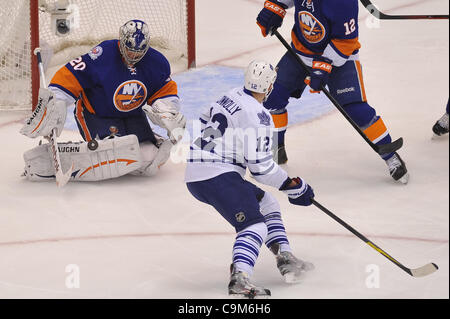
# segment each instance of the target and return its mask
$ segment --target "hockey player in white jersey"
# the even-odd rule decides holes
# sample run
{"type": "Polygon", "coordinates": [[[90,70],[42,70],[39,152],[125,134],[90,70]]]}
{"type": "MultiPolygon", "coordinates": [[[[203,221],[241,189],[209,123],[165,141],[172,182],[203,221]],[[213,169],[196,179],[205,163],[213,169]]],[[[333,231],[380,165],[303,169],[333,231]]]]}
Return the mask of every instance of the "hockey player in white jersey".
{"type": "Polygon", "coordinates": [[[312,188],[299,177],[291,179],[286,172],[274,162],[271,150],[274,125],[269,112],[261,104],[270,95],[276,76],[276,72],[272,65],[263,61],[253,61],[246,70],[244,87],[235,88],[211,105],[200,118],[202,129],[200,136],[193,141],[188,159],[185,179],[189,190],[196,199],[212,206],[235,228],[237,234],[233,249],[230,280],[228,290],[230,295],[241,296],[249,298],[266,297],[271,295],[270,290],[253,285],[250,280],[259,251],[263,243],[275,254],[278,269],[288,283],[299,282],[305,271],[313,269],[314,265],[296,258],[292,252],[282,220],[280,207],[277,201],[270,193],[266,192],[244,179],[247,168],[256,181],[276,188],[285,193],[293,205],[311,206],[311,200],[314,196],[312,188]]]}

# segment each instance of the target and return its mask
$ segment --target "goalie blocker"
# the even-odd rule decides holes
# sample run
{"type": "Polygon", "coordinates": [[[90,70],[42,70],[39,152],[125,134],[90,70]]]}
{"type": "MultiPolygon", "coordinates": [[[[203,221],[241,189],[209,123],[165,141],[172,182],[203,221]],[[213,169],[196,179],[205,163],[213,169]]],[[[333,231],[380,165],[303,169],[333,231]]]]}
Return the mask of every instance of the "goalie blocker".
{"type": "MultiPolygon", "coordinates": [[[[121,137],[117,136],[111,137],[101,140],[94,140],[90,142],[70,142],[58,143],[62,168],[64,172],[73,165],[73,172],[71,177],[71,181],[99,181],[114,178],[128,174],[150,176],[154,175],[158,170],[169,158],[172,144],[169,140],[160,141],[158,147],[151,143],[138,143],[138,139],[134,134],[121,137]]],[[[55,176],[55,170],[51,159],[50,144],[40,144],[40,145],[24,153],[25,169],[24,176],[31,181],[39,181],[52,180],[55,176]]]]}

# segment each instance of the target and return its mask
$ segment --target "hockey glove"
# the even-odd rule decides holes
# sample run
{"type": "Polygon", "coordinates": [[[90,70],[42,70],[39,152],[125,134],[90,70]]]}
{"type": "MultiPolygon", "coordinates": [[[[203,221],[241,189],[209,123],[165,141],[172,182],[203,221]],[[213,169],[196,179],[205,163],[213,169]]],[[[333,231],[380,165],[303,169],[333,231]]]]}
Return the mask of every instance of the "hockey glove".
{"type": "Polygon", "coordinates": [[[182,139],[186,125],[186,119],[182,113],[179,110],[180,107],[178,98],[166,98],[162,99],[159,99],[151,105],[146,105],[142,108],[151,121],[155,124],[167,130],[168,135],[173,144],[175,144],[182,139]]]}
{"type": "Polygon", "coordinates": [[[26,122],[20,131],[20,133],[28,137],[33,138],[40,136],[49,136],[55,128],[57,138],[63,130],[67,114],[67,108],[64,101],[55,99],[53,94],[49,89],[41,88],[39,91],[39,96],[38,103],[30,118],[26,122]]]}
{"type": "Polygon", "coordinates": [[[287,194],[290,203],[296,205],[304,206],[308,206],[312,204],[311,199],[314,198],[314,193],[312,188],[300,178],[298,177],[292,179],[288,178],[284,183],[280,189],[282,191],[287,194]]]}
{"type": "Polygon", "coordinates": [[[261,30],[263,36],[272,35],[272,33],[280,27],[281,27],[283,20],[286,14],[286,6],[278,1],[266,1],[263,8],[260,12],[257,17],[257,23],[261,30]]]}
{"type": "Polygon", "coordinates": [[[314,58],[312,65],[312,70],[311,75],[306,78],[304,82],[311,87],[310,93],[320,93],[322,87],[327,85],[330,74],[332,70],[332,62],[330,59],[323,57],[314,58]]]}

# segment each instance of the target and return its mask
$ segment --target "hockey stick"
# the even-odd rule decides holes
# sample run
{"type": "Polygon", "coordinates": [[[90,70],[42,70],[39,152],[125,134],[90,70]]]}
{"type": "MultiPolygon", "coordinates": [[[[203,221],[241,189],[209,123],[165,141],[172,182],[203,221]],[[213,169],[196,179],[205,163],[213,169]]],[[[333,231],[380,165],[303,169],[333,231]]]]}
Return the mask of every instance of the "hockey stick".
{"type": "MultiPolygon", "coordinates": [[[[369,145],[374,151],[381,155],[386,154],[392,153],[399,149],[403,146],[403,140],[404,139],[400,138],[393,142],[388,144],[378,145],[374,144],[361,130],[357,124],[352,120],[339,103],[323,85],[321,89],[323,92],[332,103],[341,113],[354,128],[369,145]]],[[[275,30],[273,33],[280,41],[296,60],[307,73],[310,74],[310,71],[306,65],[281,35],[275,30]]]]}
{"type": "Polygon", "coordinates": [[[377,9],[372,3],[370,0],[360,0],[363,5],[372,15],[381,20],[398,20],[419,19],[449,19],[449,15],[391,15],[385,14],[377,9]]]}
{"type": "Polygon", "coordinates": [[[311,199],[313,205],[314,205],[332,218],[363,241],[375,250],[381,254],[400,268],[410,275],[414,277],[423,277],[433,273],[440,268],[434,263],[430,263],[423,266],[415,269],[411,269],[405,266],[392,257],[371,241],[342,220],[326,208],[313,199],[311,199]]]}
{"type": "MultiPolygon", "coordinates": [[[[65,173],[63,173],[61,163],[59,152],[56,139],[56,129],[53,129],[49,136],[44,137],[49,141],[51,151],[53,164],[55,169],[55,173],[56,183],[58,187],[63,187],[70,180],[73,169],[73,163],[69,170],[65,173]]],[[[41,50],[40,48],[36,48],[33,53],[37,56],[39,70],[42,84],[44,88],[47,88],[46,83],[41,54],[40,52],[41,50]]]]}

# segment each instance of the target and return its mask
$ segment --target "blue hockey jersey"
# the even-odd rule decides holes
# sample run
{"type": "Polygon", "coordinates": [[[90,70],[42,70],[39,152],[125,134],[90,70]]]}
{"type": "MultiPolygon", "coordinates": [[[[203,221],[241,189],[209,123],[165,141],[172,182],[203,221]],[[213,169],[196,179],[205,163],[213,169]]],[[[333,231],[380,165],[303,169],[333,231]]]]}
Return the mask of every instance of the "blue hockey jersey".
{"type": "Polygon", "coordinates": [[[127,66],[120,53],[118,40],[109,40],[103,42],[84,55],[71,61],[64,66],[54,75],[49,86],[58,88],[78,101],[77,108],[87,109],[91,113],[103,117],[126,117],[140,114],[140,109],[145,103],[152,104],[156,99],[177,95],[177,84],[170,78],[171,72],[169,62],[161,53],[154,49],[150,48],[144,57],[133,67],[127,66]]]}
{"type": "Polygon", "coordinates": [[[332,60],[335,65],[341,65],[352,55],[357,53],[361,46],[358,40],[359,33],[358,26],[358,12],[359,14],[358,0],[278,0],[289,8],[295,7],[295,22],[292,32],[292,46],[298,53],[304,56],[311,57],[318,55],[323,55],[332,60]]]}

